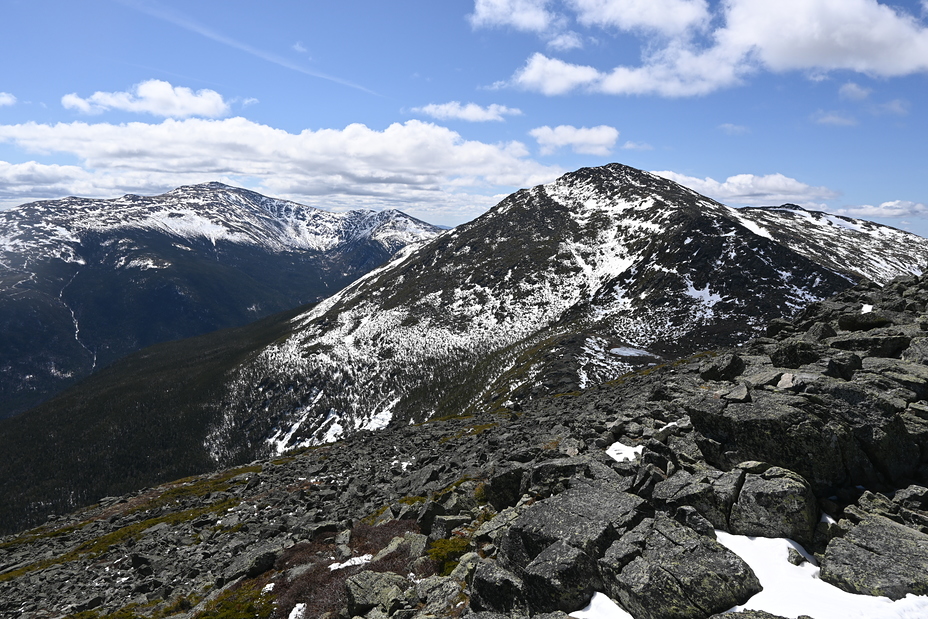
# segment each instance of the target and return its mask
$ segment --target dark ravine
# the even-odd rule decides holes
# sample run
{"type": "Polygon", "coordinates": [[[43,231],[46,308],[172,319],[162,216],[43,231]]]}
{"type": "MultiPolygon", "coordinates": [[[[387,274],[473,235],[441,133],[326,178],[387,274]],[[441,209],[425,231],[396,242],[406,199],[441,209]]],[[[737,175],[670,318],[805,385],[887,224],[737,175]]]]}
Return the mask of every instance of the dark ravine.
{"type": "MultiPolygon", "coordinates": [[[[39,528],[0,540],[0,614],[30,618],[167,617],[396,618],[459,617],[558,617],[583,607],[596,590],[607,594],[638,619],[709,617],[746,601],[761,588],[750,567],[716,541],[714,531],[794,539],[815,555],[823,580],[850,592],[896,598],[928,592],[928,279],[911,275],[880,286],[868,282],[810,307],[792,321],[774,320],[763,336],[740,347],[704,353],[625,376],[574,395],[538,399],[521,407],[355,434],[339,442],[102,501],[77,513],[53,517],[39,528]],[[642,449],[634,460],[617,462],[605,454],[615,442],[642,449]]],[[[748,611],[740,617],[771,617],[748,611]]]]}

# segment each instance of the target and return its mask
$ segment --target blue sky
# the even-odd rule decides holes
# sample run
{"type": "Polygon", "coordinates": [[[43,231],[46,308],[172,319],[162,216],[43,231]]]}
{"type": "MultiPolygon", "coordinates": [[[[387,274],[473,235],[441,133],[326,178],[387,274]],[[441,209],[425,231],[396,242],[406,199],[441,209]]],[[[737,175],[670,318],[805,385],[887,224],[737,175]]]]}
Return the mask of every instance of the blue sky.
{"type": "Polygon", "coordinates": [[[0,207],[68,195],[115,197],[125,193],[154,194],[185,184],[218,180],[324,208],[398,208],[434,223],[454,225],[473,218],[516,189],[548,181],[569,170],[616,161],[663,174],[732,206],[791,203],[880,221],[928,236],[928,110],[928,1],[879,3],[875,0],[425,0],[314,2],[231,0],[0,0],[4,31],[0,55],[0,207]]]}

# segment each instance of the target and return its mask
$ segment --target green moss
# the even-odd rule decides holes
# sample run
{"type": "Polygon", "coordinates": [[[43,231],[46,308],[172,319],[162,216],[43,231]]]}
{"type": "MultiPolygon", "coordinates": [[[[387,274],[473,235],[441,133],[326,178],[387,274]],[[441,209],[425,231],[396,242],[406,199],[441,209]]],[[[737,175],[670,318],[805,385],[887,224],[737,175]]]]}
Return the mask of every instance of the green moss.
{"type": "Polygon", "coordinates": [[[397,502],[401,504],[408,505],[413,505],[427,501],[425,496],[406,496],[401,498],[397,502]]]}
{"type": "Polygon", "coordinates": [[[132,509],[127,513],[135,513],[141,511],[155,509],[169,505],[187,498],[200,497],[216,492],[226,492],[232,487],[232,479],[240,475],[248,473],[259,473],[264,469],[259,465],[240,467],[228,470],[217,476],[185,478],[169,484],[169,488],[153,499],[132,509]]]}
{"type": "Polygon", "coordinates": [[[85,557],[95,558],[107,552],[114,546],[130,539],[138,540],[144,531],[157,524],[166,523],[172,526],[195,519],[210,513],[223,512],[239,504],[240,500],[230,498],[205,506],[168,514],[138,522],[116,530],[95,539],[86,541],[73,550],[56,558],[48,559],[31,564],[17,570],[0,575],[0,582],[11,580],[34,571],[44,569],[53,565],[67,563],[85,557]]]}
{"type": "Polygon", "coordinates": [[[194,615],[194,619],[268,619],[274,611],[273,597],[263,593],[260,583],[254,582],[247,582],[240,586],[227,590],[221,594],[203,610],[194,615]]]}
{"type": "Polygon", "coordinates": [[[492,423],[480,424],[464,428],[452,435],[442,437],[438,442],[443,443],[453,440],[456,440],[468,436],[476,436],[490,429],[499,425],[497,422],[490,422],[492,423]]]}
{"type": "Polygon", "coordinates": [[[369,525],[374,525],[381,516],[389,509],[389,505],[385,505],[362,519],[361,518],[361,523],[369,525]]]}
{"type": "Polygon", "coordinates": [[[449,539],[438,539],[431,543],[428,552],[429,557],[440,565],[440,575],[444,576],[448,576],[458,564],[459,560],[467,551],[470,545],[470,540],[462,537],[454,537],[449,539]]]}

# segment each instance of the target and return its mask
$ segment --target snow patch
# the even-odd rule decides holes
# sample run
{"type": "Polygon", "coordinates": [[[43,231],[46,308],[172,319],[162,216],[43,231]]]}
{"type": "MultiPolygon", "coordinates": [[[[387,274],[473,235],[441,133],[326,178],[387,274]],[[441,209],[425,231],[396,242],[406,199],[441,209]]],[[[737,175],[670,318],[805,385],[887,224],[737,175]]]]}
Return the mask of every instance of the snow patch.
{"type": "Polygon", "coordinates": [[[606,449],[606,454],[618,462],[633,460],[640,456],[643,450],[643,445],[635,446],[629,446],[625,445],[620,442],[616,442],[606,449]]]}
{"type": "Polygon", "coordinates": [[[928,617],[928,596],[909,595],[895,602],[885,597],[850,594],[819,579],[819,568],[811,562],[815,560],[796,542],[783,538],[775,539],[734,535],[716,530],[718,541],[743,559],[756,574],[763,588],[744,605],[733,608],[729,612],[744,610],[761,610],[776,615],[787,617],[807,615],[820,619],[916,619],[928,617]],[[796,566],[788,562],[788,553],[791,548],[800,552],[808,561],[796,566]]]}
{"type": "Polygon", "coordinates": [[[334,563],[329,566],[330,571],[333,571],[344,568],[369,563],[373,557],[372,553],[360,556],[351,558],[342,563],[334,563]]]}

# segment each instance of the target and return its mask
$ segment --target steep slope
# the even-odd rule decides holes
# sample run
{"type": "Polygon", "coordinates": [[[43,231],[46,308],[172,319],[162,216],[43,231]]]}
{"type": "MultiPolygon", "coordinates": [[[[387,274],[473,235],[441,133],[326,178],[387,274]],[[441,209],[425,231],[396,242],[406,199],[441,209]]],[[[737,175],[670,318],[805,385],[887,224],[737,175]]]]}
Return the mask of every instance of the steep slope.
{"type": "MultiPolygon", "coordinates": [[[[197,345],[173,351],[153,368],[139,354],[123,372],[117,366],[21,417],[16,435],[32,445],[29,453],[18,447],[0,422],[0,453],[17,453],[16,459],[0,460],[5,496],[30,496],[21,511],[69,508],[127,488],[119,466],[91,467],[86,462],[98,453],[102,463],[133,461],[132,483],[147,485],[307,445],[330,441],[357,431],[485,410],[516,410],[539,395],[565,393],[707,348],[743,343],[769,319],[793,315],[809,303],[845,289],[863,275],[856,260],[835,271],[755,230],[759,225],[745,215],[666,180],[625,166],[612,165],[569,174],[555,182],[513,194],[484,216],[424,244],[399,251],[395,259],[326,300],[274,326],[274,338],[253,337],[246,328],[234,337],[243,344],[194,381],[186,369],[196,366],[197,345]],[[160,459],[144,462],[144,440],[128,444],[121,427],[147,431],[160,459]],[[45,428],[80,423],[80,439],[43,439],[45,428]],[[32,468],[55,480],[46,493],[27,484],[32,468]],[[148,386],[147,372],[158,372],[159,385],[174,385],[173,391],[148,386]]],[[[928,240],[894,231],[905,243],[900,247],[875,245],[874,256],[902,271],[919,272],[928,268],[928,240]]],[[[790,242],[815,246],[815,227],[799,227],[790,242]]],[[[864,241],[848,236],[845,256],[864,241]]]]}
{"type": "MultiPolygon", "coordinates": [[[[672,359],[713,345],[729,345],[746,340],[769,318],[791,315],[812,301],[832,295],[860,278],[877,276],[873,269],[859,269],[860,234],[832,234],[827,241],[844,247],[844,253],[807,251],[826,239],[816,226],[795,227],[780,241],[742,213],[653,175],[616,164],[569,174],[551,184],[512,194],[486,215],[392,261],[296,320],[293,335],[237,371],[221,407],[224,417],[209,436],[209,448],[218,462],[237,461],[247,456],[235,447],[246,434],[252,447],[267,438],[272,449],[331,440],[345,432],[461,412],[480,405],[515,405],[519,399],[546,393],[567,392],[664,359],[672,359]]],[[[928,265],[928,240],[868,223],[879,239],[891,234],[905,243],[876,245],[874,258],[888,265],[881,274],[923,271],[928,265]]],[[[771,229],[781,211],[763,211],[771,229]]]]}
{"type": "Polygon", "coordinates": [[[331,213],[216,183],[180,188],[158,197],[127,196],[111,200],[72,198],[28,204],[0,214],[0,418],[17,413],[130,352],[161,341],[187,337],[226,327],[241,325],[261,317],[325,297],[380,264],[401,247],[437,235],[441,230],[396,211],[331,213]]]}

